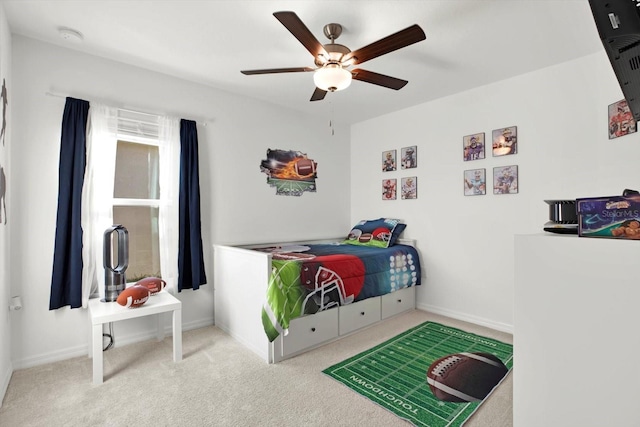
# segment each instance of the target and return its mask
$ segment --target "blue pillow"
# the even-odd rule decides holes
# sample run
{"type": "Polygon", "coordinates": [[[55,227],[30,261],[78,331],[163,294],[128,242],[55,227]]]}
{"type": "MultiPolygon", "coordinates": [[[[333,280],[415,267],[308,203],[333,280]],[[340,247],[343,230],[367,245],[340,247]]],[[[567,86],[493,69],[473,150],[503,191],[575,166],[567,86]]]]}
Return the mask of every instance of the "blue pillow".
{"type": "Polygon", "coordinates": [[[389,245],[387,246],[391,246],[395,245],[402,232],[406,229],[406,224],[402,223],[398,223],[394,229],[392,233],[391,239],[389,245]]]}
{"type": "Polygon", "coordinates": [[[406,227],[406,224],[401,223],[398,219],[380,218],[373,220],[364,220],[357,223],[349,233],[346,239],[342,243],[365,246],[386,248],[394,245],[399,237],[406,227]]]}

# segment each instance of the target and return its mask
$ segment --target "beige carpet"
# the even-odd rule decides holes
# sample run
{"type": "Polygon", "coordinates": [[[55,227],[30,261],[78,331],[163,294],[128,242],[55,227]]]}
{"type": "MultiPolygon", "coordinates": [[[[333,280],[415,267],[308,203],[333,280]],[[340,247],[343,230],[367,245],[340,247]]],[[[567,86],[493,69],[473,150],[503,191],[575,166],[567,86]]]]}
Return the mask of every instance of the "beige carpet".
{"type": "MultiPolygon", "coordinates": [[[[91,385],[92,367],[90,358],[82,357],[17,371],[12,376],[0,413],[0,426],[14,427],[31,426],[286,426],[401,426],[409,424],[323,374],[323,369],[386,340],[407,329],[428,320],[434,321],[511,343],[511,335],[416,310],[387,320],[382,323],[289,360],[273,365],[266,364],[253,353],[214,326],[188,331],[183,334],[184,359],[178,363],[172,362],[172,341],[170,336],[161,342],[151,341],[113,348],[105,353],[105,383],[98,386],[91,385]]],[[[512,427],[512,377],[511,373],[464,426],[471,427],[512,427]]]]}

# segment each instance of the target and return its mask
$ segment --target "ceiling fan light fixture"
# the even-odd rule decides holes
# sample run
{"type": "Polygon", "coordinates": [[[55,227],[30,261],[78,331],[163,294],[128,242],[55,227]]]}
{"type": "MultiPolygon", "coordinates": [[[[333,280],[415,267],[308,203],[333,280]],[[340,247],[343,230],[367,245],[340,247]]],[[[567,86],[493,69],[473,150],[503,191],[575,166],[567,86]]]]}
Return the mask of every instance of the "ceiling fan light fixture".
{"type": "Polygon", "coordinates": [[[314,82],[317,88],[327,91],[333,92],[345,89],[350,85],[352,78],[351,72],[345,69],[340,64],[330,63],[318,69],[314,72],[314,82]]]}

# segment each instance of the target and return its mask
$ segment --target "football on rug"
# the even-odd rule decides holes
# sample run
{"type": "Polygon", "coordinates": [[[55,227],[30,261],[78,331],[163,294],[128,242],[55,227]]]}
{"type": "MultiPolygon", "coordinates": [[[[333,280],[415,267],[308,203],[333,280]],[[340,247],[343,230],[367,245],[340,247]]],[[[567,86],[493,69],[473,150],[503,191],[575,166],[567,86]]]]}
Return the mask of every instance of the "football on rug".
{"type": "Polygon", "coordinates": [[[427,372],[427,381],[435,397],[441,400],[449,402],[470,402],[481,401],[489,394],[508,372],[507,368],[498,357],[490,353],[478,352],[474,353],[458,353],[445,356],[433,362],[427,372]]]}

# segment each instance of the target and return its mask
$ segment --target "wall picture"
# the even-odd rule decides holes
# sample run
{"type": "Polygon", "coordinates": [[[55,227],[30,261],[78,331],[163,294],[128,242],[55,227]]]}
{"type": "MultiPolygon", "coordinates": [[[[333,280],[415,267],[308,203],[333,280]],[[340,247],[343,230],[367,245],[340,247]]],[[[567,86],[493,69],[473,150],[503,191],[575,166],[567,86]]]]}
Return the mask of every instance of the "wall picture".
{"type": "Polygon", "coordinates": [[[480,169],[464,170],[464,196],[486,195],[486,170],[484,169],[480,169]]]}
{"type": "Polygon", "coordinates": [[[7,179],[3,165],[6,160],[5,141],[6,137],[7,115],[7,111],[8,99],[6,81],[4,77],[2,80],[2,86],[0,92],[0,97],[2,101],[2,124],[0,130],[0,138],[2,141],[2,147],[0,147],[0,225],[7,225],[7,211],[6,207],[7,183],[7,179]]]}
{"type": "Polygon", "coordinates": [[[608,129],[609,139],[614,139],[618,137],[637,132],[637,126],[626,100],[624,99],[608,106],[608,129]]]}
{"type": "Polygon", "coordinates": [[[382,152],[382,170],[383,172],[394,171],[396,170],[396,150],[391,150],[387,151],[382,152]]]}
{"type": "Polygon", "coordinates": [[[413,176],[414,177],[405,177],[401,178],[401,199],[417,199],[417,177],[413,176]]]}
{"type": "Polygon", "coordinates": [[[308,158],[306,154],[298,151],[275,149],[267,149],[267,159],[261,161],[260,167],[261,171],[267,175],[267,184],[276,188],[276,195],[300,196],[305,192],[316,192],[317,163],[311,159],[308,158]]]}
{"type": "Polygon", "coordinates": [[[396,200],[397,186],[397,179],[384,179],[382,182],[382,200],[396,200]]]}
{"type": "Polygon", "coordinates": [[[497,129],[492,131],[492,149],[494,157],[508,155],[517,154],[517,129],[516,125],[511,127],[497,129]]]}
{"type": "Polygon", "coordinates": [[[417,146],[411,146],[409,147],[405,147],[401,149],[401,168],[404,169],[417,168],[417,146]]]}
{"type": "Polygon", "coordinates": [[[495,167],[493,170],[493,194],[513,194],[518,193],[518,165],[509,165],[511,166],[495,167]]]}
{"type": "Polygon", "coordinates": [[[463,138],[463,160],[468,161],[484,159],[485,157],[485,133],[476,133],[476,134],[465,136],[463,138]]]}

